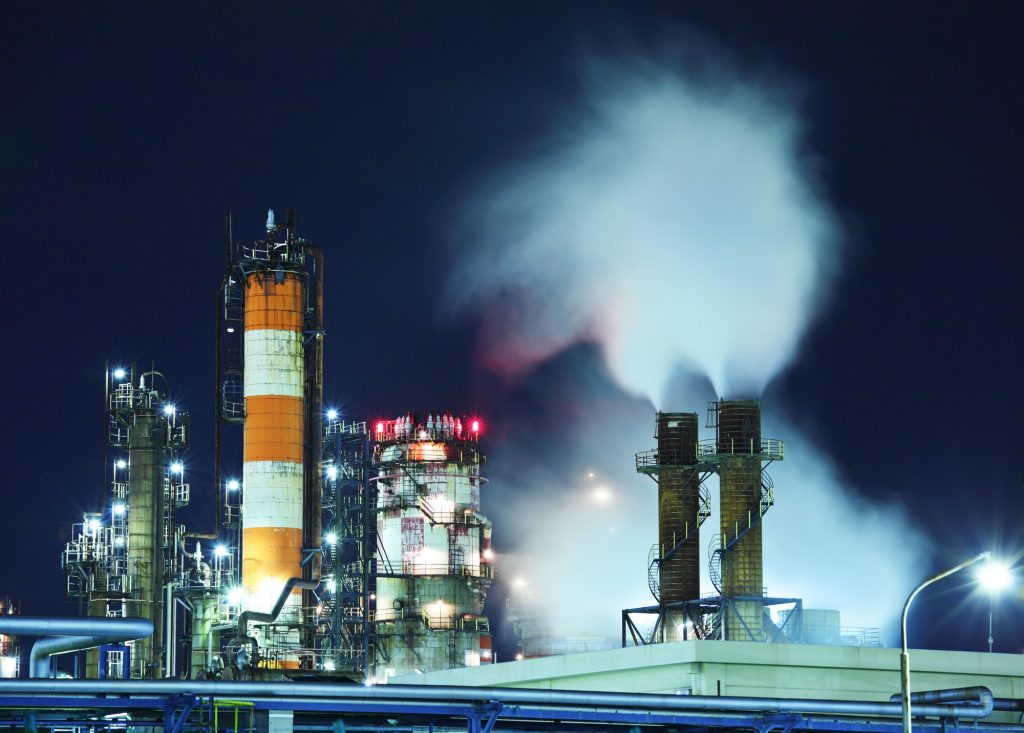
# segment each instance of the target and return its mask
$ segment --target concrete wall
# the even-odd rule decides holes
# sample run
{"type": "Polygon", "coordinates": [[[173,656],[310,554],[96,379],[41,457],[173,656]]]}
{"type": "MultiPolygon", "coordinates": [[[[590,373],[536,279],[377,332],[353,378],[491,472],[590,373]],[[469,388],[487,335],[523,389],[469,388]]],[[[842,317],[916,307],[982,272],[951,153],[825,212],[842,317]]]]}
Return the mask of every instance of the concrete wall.
{"type": "MultiPolygon", "coordinates": [[[[436,684],[600,691],[709,695],[884,701],[899,690],[899,650],[891,649],[717,641],[684,641],[498,664],[470,669],[458,669],[394,678],[393,683],[436,684]]],[[[1024,698],[1024,655],[914,650],[910,653],[913,691],[979,685],[988,686],[996,697],[1024,698]]]]}

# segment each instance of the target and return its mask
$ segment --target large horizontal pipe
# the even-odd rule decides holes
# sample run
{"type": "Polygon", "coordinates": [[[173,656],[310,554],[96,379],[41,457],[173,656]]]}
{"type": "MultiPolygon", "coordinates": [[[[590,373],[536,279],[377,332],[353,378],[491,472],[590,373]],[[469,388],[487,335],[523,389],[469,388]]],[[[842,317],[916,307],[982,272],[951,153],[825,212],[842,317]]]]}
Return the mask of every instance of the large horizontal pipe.
{"type": "Polygon", "coordinates": [[[86,649],[108,643],[116,643],[152,636],[153,624],[148,619],[136,618],[48,617],[4,616],[0,618],[0,633],[16,636],[45,637],[35,642],[30,653],[30,677],[35,678],[48,678],[50,673],[49,659],[53,655],[86,649]]]}
{"type": "MultiPolygon", "coordinates": [[[[911,693],[910,699],[915,705],[919,703],[928,704],[943,704],[962,703],[986,709],[990,714],[994,707],[994,698],[990,689],[983,686],[966,687],[929,691],[922,691],[911,693]]],[[[901,694],[895,694],[890,697],[890,702],[896,703],[901,701],[901,694]]]]}
{"type": "MultiPolygon", "coordinates": [[[[94,695],[99,694],[146,695],[189,694],[230,697],[271,696],[296,699],[312,698],[398,700],[421,700],[476,703],[484,701],[494,701],[506,704],[529,704],[545,706],[581,706],[638,708],[649,710],[679,710],[794,713],[902,717],[902,708],[899,703],[747,697],[692,696],[637,693],[621,693],[425,685],[384,685],[370,686],[283,682],[167,681],[134,681],[31,680],[27,681],[0,681],[0,694],[41,695],[94,695]]],[[[914,708],[915,716],[943,718],[984,718],[992,709],[975,705],[921,705],[914,708]]]]}

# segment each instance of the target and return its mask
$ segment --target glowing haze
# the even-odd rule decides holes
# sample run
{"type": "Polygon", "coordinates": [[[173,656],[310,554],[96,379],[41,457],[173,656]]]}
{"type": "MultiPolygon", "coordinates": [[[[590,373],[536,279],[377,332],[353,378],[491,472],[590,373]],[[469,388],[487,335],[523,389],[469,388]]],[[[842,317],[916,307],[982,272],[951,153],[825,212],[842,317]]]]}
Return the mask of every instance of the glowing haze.
{"type": "MultiPolygon", "coordinates": [[[[546,405],[573,413],[574,429],[539,436],[545,416],[511,411],[507,462],[498,457],[491,464],[496,537],[517,536],[522,544],[505,567],[530,578],[551,621],[569,628],[582,607],[599,612],[614,635],[620,607],[651,603],[646,587],[647,551],[656,540],[654,486],[632,473],[632,452],[652,447],[653,407],[696,412],[714,397],[755,397],[796,355],[802,338],[834,280],[842,237],[816,184],[791,95],[777,83],[741,77],[713,54],[701,57],[696,73],[686,64],[631,61],[593,65],[581,99],[572,104],[552,138],[506,170],[480,183],[464,208],[449,304],[482,318],[483,358],[497,371],[516,378],[513,393],[526,391],[519,403],[546,405]],[[615,504],[582,506],[581,484],[587,460],[616,486],[615,504]],[[567,359],[576,366],[552,383],[546,375],[581,343],[597,345],[596,356],[567,359]],[[602,357],[625,402],[611,403],[591,364],[602,357]]],[[[830,461],[767,401],[765,435],[787,439],[794,459],[774,468],[777,505],[765,519],[766,578],[773,594],[807,597],[808,602],[846,610],[845,623],[876,624],[890,620],[926,545],[896,507],[870,505],[842,484],[830,461]],[[894,608],[874,609],[864,598],[893,598],[894,608]]],[[[714,516],[704,527],[708,539],[717,532],[714,516]]]]}

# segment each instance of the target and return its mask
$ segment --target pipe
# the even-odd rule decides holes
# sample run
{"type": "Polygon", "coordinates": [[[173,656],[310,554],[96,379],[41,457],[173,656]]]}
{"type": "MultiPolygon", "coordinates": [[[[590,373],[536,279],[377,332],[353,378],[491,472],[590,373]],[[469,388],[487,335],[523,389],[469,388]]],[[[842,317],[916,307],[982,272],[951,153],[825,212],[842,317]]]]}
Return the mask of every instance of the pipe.
{"type": "MultiPolygon", "coordinates": [[[[916,692],[909,695],[912,703],[938,704],[963,703],[988,709],[990,713],[994,707],[994,700],[993,695],[989,688],[982,686],[968,687],[916,692]]],[[[893,694],[890,698],[890,702],[896,703],[901,701],[901,694],[893,694]]]]}
{"type": "Polygon", "coordinates": [[[304,580],[300,578],[290,578],[286,583],[272,610],[268,613],[246,610],[240,614],[237,624],[238,635],[245,636],[247,632],[247,623],[252,622],[271,623],[277,620],[293,589],[314,590],[319,586],[319,581],[304,580]]]}
{"type": "Polygon", "coordinates": [[[35,642],[30,652],[30,677],[35,678],[48,678],[50,674],[50,656],[90,648],[108,643],[119,643],[151,636],[154,630],[153,623],[147,619],[137,618],[111,619],[107,618],[43,617],[0,617],[0,633],[16,636],[29,636],[44,637],[35,642]]]}
{"type": "MultiPolygon", "coordinates": [[[[0,681],[0,693],[28,695],[55,694],[66,695],[189,694],[235,698],[261,696],[296,699],[325,698],[367,700],[419,700],[474,703],[493,701],[505,704],[529,704],[547,706],[564,706],[626,707],[648,710],[684,710],[768,713],[798,713],[867,716],[901,717],[901,704],[855,701],[752,697],[689,696],[640,693],[615,693],[516,688],[413,685],[379,685],[371,686],[289,682],[187,681],[165,680],[140,681],[72,680],[22,680],[18,681],[0,681]]],[[[982,719],[991,712],[980,706],[922,705],[915,708],[916,715],[924,717],[982,719]]]]}

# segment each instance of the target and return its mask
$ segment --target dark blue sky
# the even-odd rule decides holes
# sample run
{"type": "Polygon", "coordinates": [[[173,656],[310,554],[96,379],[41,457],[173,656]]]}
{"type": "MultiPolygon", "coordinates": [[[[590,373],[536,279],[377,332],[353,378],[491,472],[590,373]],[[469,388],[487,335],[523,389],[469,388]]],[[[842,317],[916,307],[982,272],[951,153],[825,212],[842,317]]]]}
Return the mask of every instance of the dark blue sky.
{"type": "MultiPolygon", "coordinates": [[[[956,562],[966,547],[1021,544],[1024,402],[1021,392],[1021,209],[1024,59],[1017,35],[1024,17],[1020,4],[891,3],[453,3],[156,5],[5,3],[0,11],[5,110],[0,117],[0,186],[6,247],[4,281],[9,333],[3,362],[5,471],[0,592],[23,598],[27,613],[64,612],[58,555],[70,522],[101,496],[102,362],[155,359],[195,421],[190,473],[198,499],[211,496],[214,293],[222,268],[221,217],[233,210],[239,238],[256,237],[268,206],[297,208],[300,230],[327,253],[328,400],[353,413],[393,412],[426,404],[498,410],[503,398],[475,361],[473,324],[456,327],[433,317],[444,277],[444,245],[455,206],[478,176],[525,153],[580,92],[580,56],[644,50],[680,27],[700,32],[755,69],[774,69],[799,81],[810,146],[820,159],[824,187],[848,227],[851,250],[829,309],[808,334],[801,358],[770,388],[815,434],[846,476],[882,496],[899,495],[912,516],[949,551],[935,563],[956,562]]],[[[944,611],[960,599],[953,590],[920,602],[938,610],[917,643],[978,648],[977,639],[944,611]]],[[[1007,650],[1024,647],[1020,621],[1001,636],[1007,650]]]]}

